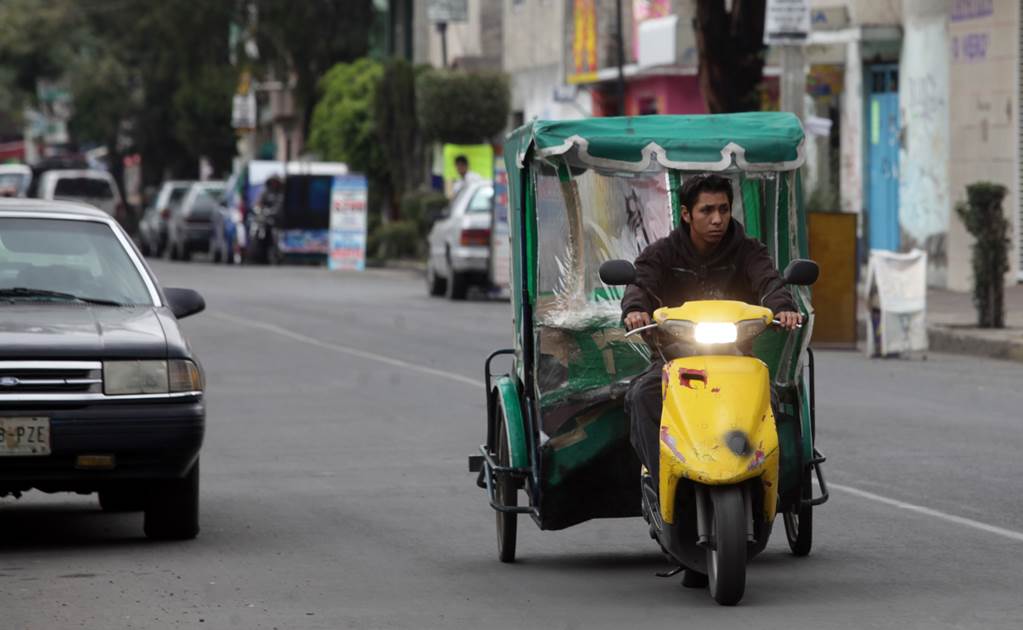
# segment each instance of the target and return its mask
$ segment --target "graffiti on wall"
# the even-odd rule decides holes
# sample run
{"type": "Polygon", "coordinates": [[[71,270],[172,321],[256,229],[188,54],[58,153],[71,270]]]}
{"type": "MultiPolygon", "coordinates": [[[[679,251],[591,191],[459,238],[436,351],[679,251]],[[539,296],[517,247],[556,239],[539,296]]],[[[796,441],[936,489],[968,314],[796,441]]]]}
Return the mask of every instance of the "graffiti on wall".
{"type": "MultiPolygon", "coordinates": [[[[949,50],[944,23],[937,21],[919,23],[918,28],[906,29],[900,73],[901,77],[900,104],[903,127],[900,131],[900,162],[902,169],[899,185],[899,220],[901,232],[906,238],[903,245],[913,244],[932,249],[926,245],[944,243],[940,236],[947,231],[951,209],[948,183],[949,137],[949,58],[934,52],[949,50]]],[[[944,252],[931,251],[940,259],[944,252]]]]}

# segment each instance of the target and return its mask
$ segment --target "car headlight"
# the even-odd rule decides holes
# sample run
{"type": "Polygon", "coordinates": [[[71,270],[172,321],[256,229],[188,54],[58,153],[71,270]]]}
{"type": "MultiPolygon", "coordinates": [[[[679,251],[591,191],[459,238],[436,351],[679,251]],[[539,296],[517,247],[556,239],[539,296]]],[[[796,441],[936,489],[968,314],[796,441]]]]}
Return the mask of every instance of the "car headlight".
{"type": "Polygon", "coordinates": [[[168,361],[157,360],[113,361],[104,362],[104,393],[111,396],[124,395],[155,394],[175,392],[202,391],[203,381],[201,372],[196,364],[189,360],[176,359],[168,361]]]}
{"type": "Polygon", "coordinates": [[[738,334],[737,326],[733,323],[727,322],[700,322],[696,324],[694,331],[694,338],[697,343],[704,344],[720,344],[733,343],[737,340],[738,334]]]}

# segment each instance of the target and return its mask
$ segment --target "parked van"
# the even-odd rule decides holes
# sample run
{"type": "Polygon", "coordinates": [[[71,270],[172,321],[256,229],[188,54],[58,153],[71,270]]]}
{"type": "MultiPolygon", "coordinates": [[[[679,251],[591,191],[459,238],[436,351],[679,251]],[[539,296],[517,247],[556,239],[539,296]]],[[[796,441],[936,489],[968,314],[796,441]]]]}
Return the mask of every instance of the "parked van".
{"type": "Polygon", "coordinates": [[[113,217],[123,226],[127,217],[123,199],[112,175],[106,171],[91,169],[68,170],[60,169],[44,171],[39,177],[36,197],[51,200],[66,200],[82,202],[97,207],[113,217]]]}

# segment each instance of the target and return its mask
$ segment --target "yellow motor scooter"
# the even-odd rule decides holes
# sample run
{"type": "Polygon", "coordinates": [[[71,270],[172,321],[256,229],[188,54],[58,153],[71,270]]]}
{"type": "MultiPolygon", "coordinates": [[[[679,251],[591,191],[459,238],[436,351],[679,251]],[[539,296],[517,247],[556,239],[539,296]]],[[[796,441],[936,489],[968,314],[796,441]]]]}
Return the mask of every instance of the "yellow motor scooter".
{"type": "MultiPolygon", "coordinates": [[[[780,453],[768,367],[752,354],[752,340],[775,322],[771,309],[735,301],[691,301],[677,307],[661,307],[653,313],[654,323],[628,332],[628,336],[651,330],[664,363],[662,374],[662,413],[659,434],[659,480],[643,474],[643,513],[663,550],[682,567],[706,579],[711,595],[719,604],[735,605],[744,595],[747,561],[766,547],[778,506],[780,453]]],[[[599,277],[608,285],[633,284],[636,272],[629,261],[615,260],[602,264],[599,277]]],[[[788,285],[809,285],[815,282],[820,270],[812,260],[794,260],[782,276],[788,285]]]]}

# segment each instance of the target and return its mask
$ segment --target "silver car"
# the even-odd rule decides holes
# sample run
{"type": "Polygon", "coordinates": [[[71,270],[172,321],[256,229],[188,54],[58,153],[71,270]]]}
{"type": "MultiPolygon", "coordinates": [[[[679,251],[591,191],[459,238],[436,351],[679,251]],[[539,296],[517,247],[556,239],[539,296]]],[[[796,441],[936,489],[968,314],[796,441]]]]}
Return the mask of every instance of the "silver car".
{"type": "Polygon", "coordinates": [[[428,253],[426,277],[429,293],[435,296],[443,295],[456,300],[465,299],[470,286],[489,286],[490,246],[494,189],[491,181],[478,181],[466,185],[451,202],[434,223],[428,235],[428,253]]]}

